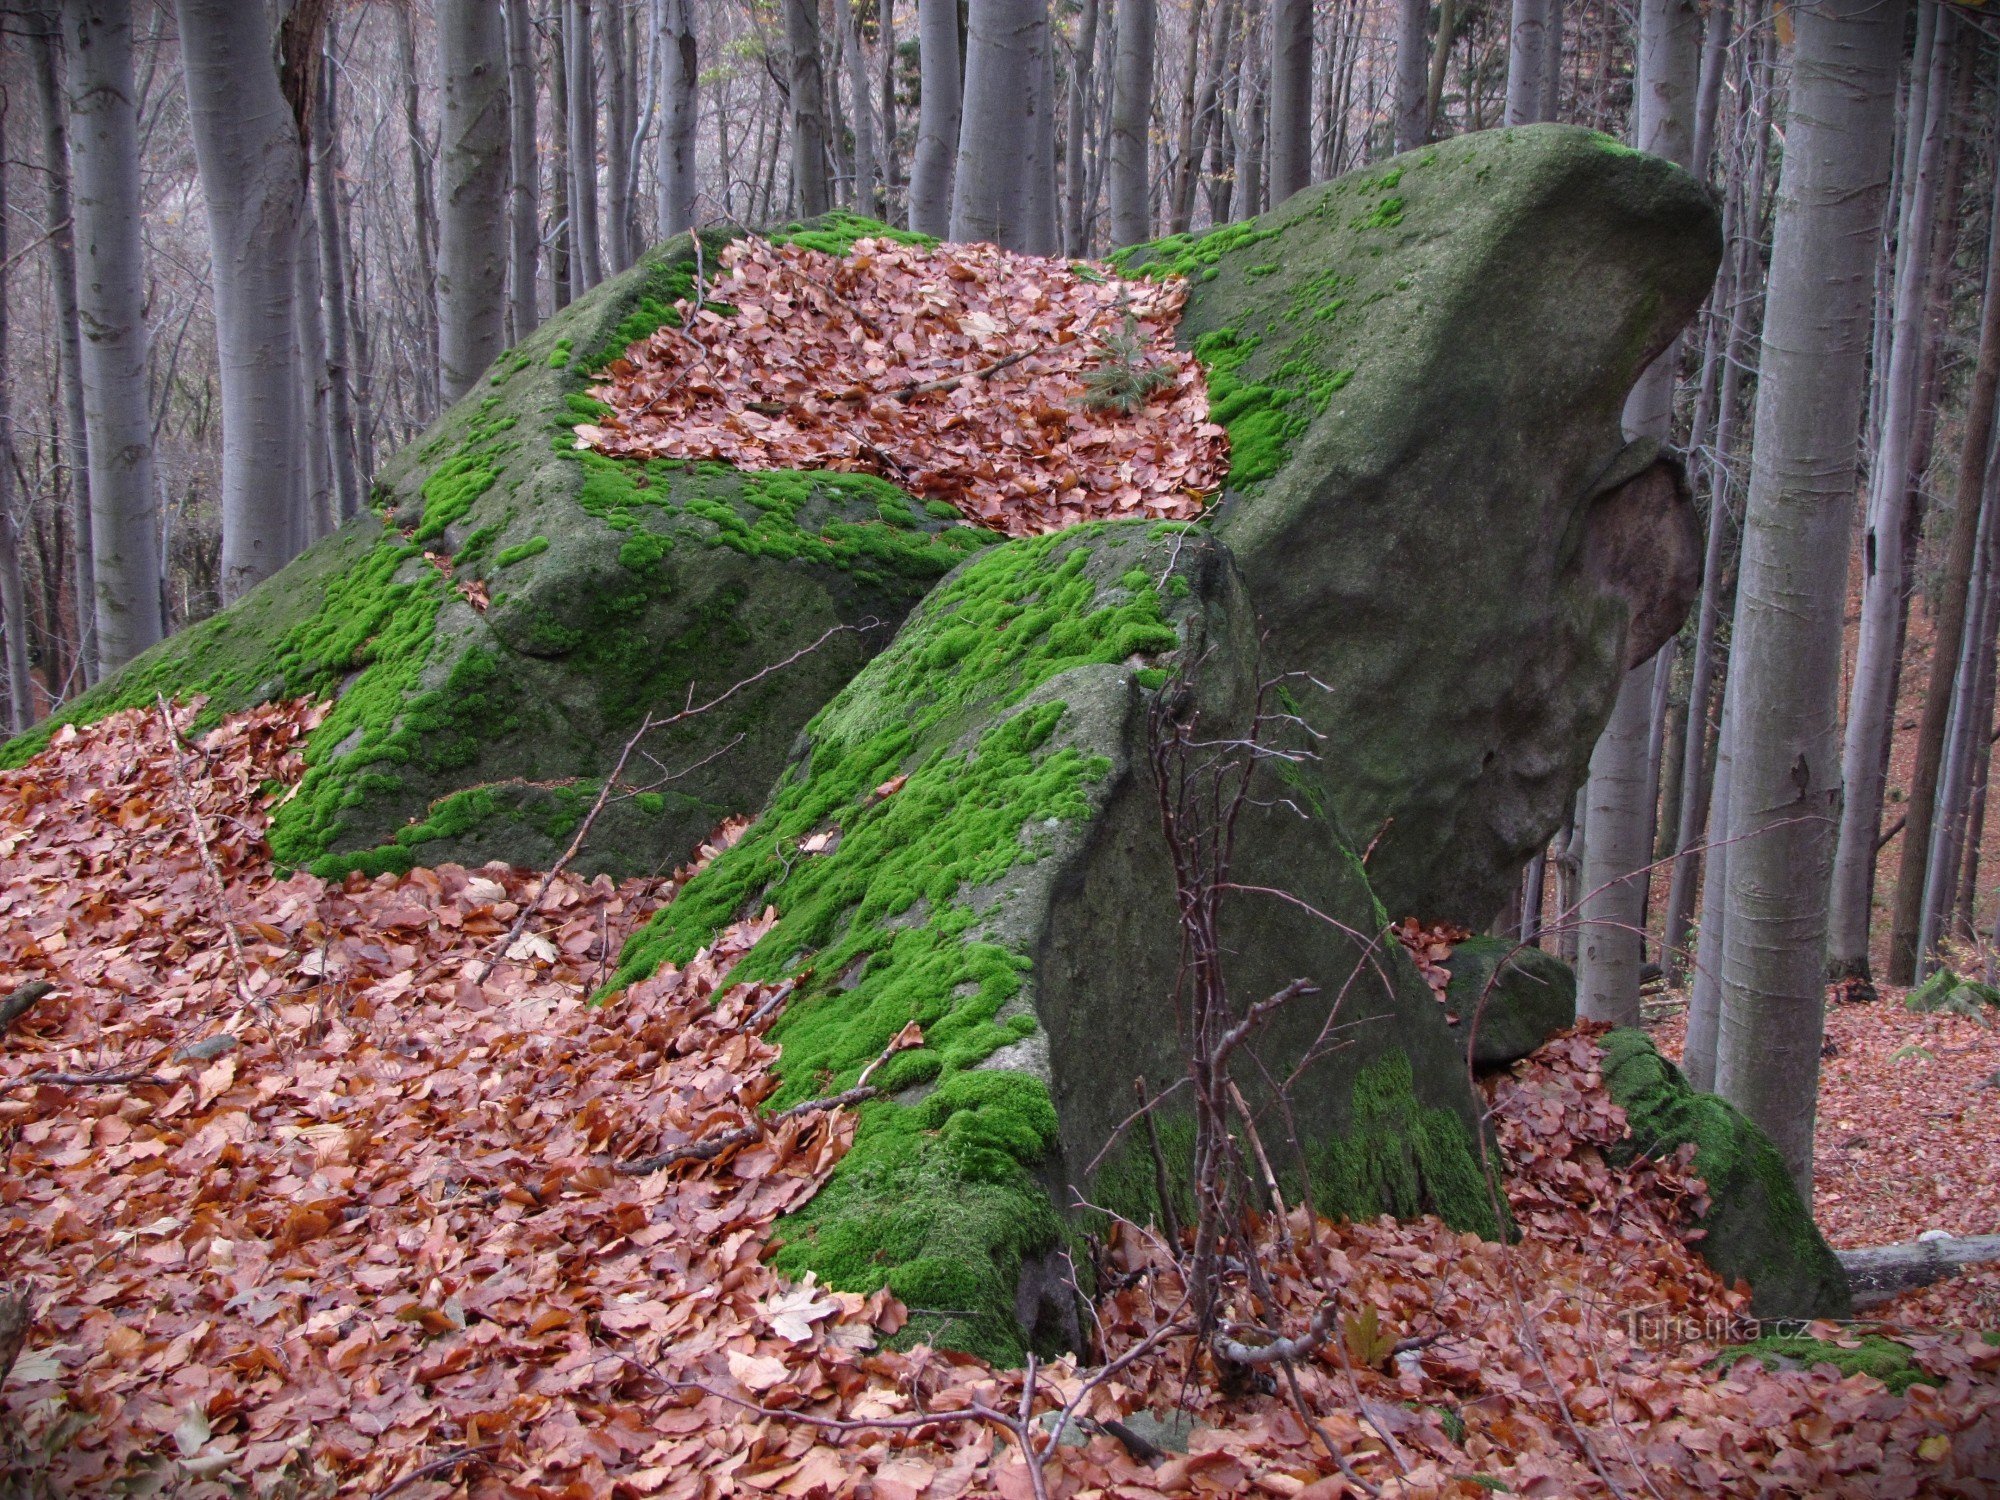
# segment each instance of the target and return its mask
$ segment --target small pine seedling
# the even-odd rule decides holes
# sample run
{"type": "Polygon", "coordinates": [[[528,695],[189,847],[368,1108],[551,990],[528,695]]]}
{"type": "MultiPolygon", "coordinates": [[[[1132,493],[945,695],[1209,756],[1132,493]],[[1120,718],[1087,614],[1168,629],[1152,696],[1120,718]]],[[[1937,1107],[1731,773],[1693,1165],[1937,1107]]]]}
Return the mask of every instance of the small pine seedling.
{"type": "Polygon", "coordinates": [[[1102,336],[1097,343],[1098,363],[1083,373],[1084,392],[1081,404],[1093,411],[1116,410],[1128,414],[1141,409],[1155,392],[1172,384],[1175,375],[1167,363],[1148,359],[1143,335],[1126,299],[1120,299],[1124,314],[1122,329],[1102,336]]]}

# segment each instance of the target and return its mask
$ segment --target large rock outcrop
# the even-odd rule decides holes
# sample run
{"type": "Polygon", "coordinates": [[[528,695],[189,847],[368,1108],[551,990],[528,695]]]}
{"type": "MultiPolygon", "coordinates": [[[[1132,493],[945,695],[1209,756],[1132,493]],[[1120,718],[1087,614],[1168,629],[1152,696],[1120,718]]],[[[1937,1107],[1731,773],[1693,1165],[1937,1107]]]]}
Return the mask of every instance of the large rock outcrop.
{"type": "MultiPolygon", "coordinates": [[[[333,874],[492,858],[548,864],[635,729],[828,638],[822,648],[648,743],[659,784],[613,803],[582,867],[646,871],[679,858],[722,813],[763,810],[751,830],[630,943],[617,983],[691,956],[731,921],[770,905],[778,917],[739,973],[796,981],[778,1027],[783,1104],[845,1088],[913,1020],[925,1039],[881,1068],[851,1151],[817,1199],[781,1226],[783,1263],[846,1287],[892,1286],[913,1308],[912,1333],[1000,1356],[1068,1340],[1073,1307],[1051,1266],[1090,1213],[1158,1210],[1153,1160],[1118,1123],[1183,1072],[1174,1026],[1176,890],[1148,756],[1175,724],[1234,734],[1273,677],[1293,757],[1262,765],[1235,847],[1221,933],[1237,1005],[1304,977],[1319,989],[1274,1016],[1236,1076],[1267,1124],[1282,1188],[1333,1214],[1436,1212],[1467,1230],[1505,1232],[1466,1062],[1438,1004],[1386,932],[1391,914],[1483,920],[1562,814],[1625,668],[1676,629],[1694,584],[1692,522],[1676,466],[1621,439],[1617,412],[1635,377],[1699,304],[1720,252],[1714,211],[1685,173],[1580,129],[1541,127],[1464,138],[1301,193],[1261,219],[1128,252],[1123,273],[1190,276],[1182,336],[1206,366],[1234,468],[1210,522],[1099,524],[1003,545],[865,475],[741,473],[706,463],[618,461],[575,449],[590,374],[669,316],[696,268],[691,241],[565,312],[384,474],[379,515],[354,522],[233,609],[151,653],[72,708],[77,718],[166,692],[208,692],[216,710],[283,693],[339,697],[272,836],[279,857],[333,874]]],[[[1802,1213],[1772,1198],[1752,1208],[1797,1247],[1802,1213]]],[[[1811,1297],[1815,1276],[1776,1262],[1760,1273],[1811,1297]]],[[[835,251],[862,228],[844,220],[804,230],[835,251]]],[[[1171,1159],[1192,1127],[1170,1107],[1160,1125],[1171,1159]]]]}

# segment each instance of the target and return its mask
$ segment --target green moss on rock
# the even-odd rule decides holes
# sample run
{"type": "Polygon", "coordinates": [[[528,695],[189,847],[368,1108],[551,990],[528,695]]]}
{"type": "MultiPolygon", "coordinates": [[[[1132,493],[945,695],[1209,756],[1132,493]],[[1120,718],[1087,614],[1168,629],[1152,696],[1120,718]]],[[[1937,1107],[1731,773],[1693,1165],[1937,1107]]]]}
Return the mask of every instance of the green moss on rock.
{"type": "Polygon", "coordinates": [[[1864,1374],[1882,1382],[1893,1395],[1904,1395],[1912,1384],[1940,1385],[1939,1380],[1915,1364],[1910,1347],[1886,1336],[1870,1334],[1851,1344],[1834,1343],[1802,1335],[1770,1335],[1726,1349],[1709,1362],[1712,1368],[1727,1370],[1745,1359],[1757,1359],[1767,1370],[1808,1369],[1829,1364],[1844,1378],[1864,1374]]]}
{"type": "Polygon", "coordinates": [[[1664,1156],[1686,1143],[1696,1146],[1694,1166],[1707,1185],[1711,1206],[1699,1222],[1701,1254],[1726,1279],[1750,1284],[1752,1312],[1761,1317],[1845,1317],[1851,1305],[1845,1272],[1815,1225],[1773,1143],[1738,1110],[1720,1097],[1692,1090],[1680,1070],[1660,1056],[1645,1032],[1619,1028],[1602,1037],[1604,1080],[1615,1102],[1626,1111],[1632,1135],[1612,1156],[1618,1162],[1640,1155],[1664,1156]]]}

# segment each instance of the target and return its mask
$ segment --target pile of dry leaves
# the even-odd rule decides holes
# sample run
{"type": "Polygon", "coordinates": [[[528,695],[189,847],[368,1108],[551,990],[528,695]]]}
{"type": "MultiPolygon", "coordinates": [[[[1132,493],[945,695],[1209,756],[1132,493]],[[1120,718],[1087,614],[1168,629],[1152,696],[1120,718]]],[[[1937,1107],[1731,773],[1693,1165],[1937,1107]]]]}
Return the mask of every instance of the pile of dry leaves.
{"type": "Polygon", "coordinates": [[[717,459],[748,469],[804,468],[872,472],[1009,536],[1037,534],[1085,520],[1125,517],[1192,518],[1228,470],[1224,430],[1209,421],[1205,378],[1192,356],[1173,347],[1172,334],[1186,291],[1180,282],[1128,283],[1078,271],[1069,263],[973,244],[920,248],[882,240],[860,240],[847,257],[753,238],[734,242],[722,254],[722,272],[695,300],[678,303],[681,321],[634,345],[592,393],[613,408],[599,423],[577,428],[579,445],[617,456],[717,459]]]}
{"type": "MultiPolygon", "coordinates": [[[[450,867],[336,886],[272,872],[262,843],[267,783],[294,779],[310,709],[263,708],[185,746],[156,714],[121,714],[0,780],[0,988],[38,977],[55,985],[0,1042],[0,1265],[31,1294],[36,1319],[0,1405],[0,1489],[224,1495],[954,1497],[1257,1495],[1543,1495],[1981,1495],[2000,1462],[2000,1351],[1968,1336],[1918,1339],[1918,1359],[1941,1383],[1894,1398],[1867,1377],[1704,1368],[1741,1298],[1715,1282],[1683,1240],[1702,1191],[1677,1161],[1614,1174],[1602,1154],[1624,1125],[1603,1091],[1589,1034],[1562,1037],[1491,1090],[1519,1244],[1487,1244],[1431,1221],[1325,1225],[1298,1213],[1261,1227],[1277,1303],[1255,1314],[1301,1328],[1332,1298],[1339,1332],[1300,1367],[1299,1407],[1281,1390],[1225,1398],[1188,1372],[1187,1340],[1166,1338],[1106,1378],[1102,1364],[999,1373],[964,1357],[884,1347],[903,1319],[893,1300],[782,1283],[762,1261],[773,1220],[812,1194],[851,1138],[851,1116],[817,1109],[754,1129],[775,1049],[760,1034],[785,998],[761,984],[717,990],[764,920],[739,924],[684,970],[661,973],[605,1008],[585,1003],[623,937],[676,882],[625,884],[450,867]],[[1180,1405],[1196,1422],[1187,1452],[1139,1456],[1104,1423],[1180,1405]],[[1017,1414],[1078,1402],[1070,1440],[1033,1466],[994,1414],[1017,1414]]],[[[1095,1355],[1114,1360],[1175,1316],[1179,1274],[1161,1245],[1133,1232],[1113,1238],[1100,1271],[1095,1355]]]]}

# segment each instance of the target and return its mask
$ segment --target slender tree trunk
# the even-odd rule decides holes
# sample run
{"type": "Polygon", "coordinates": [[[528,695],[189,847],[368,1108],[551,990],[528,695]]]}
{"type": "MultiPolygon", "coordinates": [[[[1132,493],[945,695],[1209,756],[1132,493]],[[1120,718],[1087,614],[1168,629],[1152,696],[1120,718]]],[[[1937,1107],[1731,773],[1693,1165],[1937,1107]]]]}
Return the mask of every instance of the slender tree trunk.
{"type": "Polygon", "coordinates": [[[848,0],[834,0],[833,10],[840,52],[850,84],[849,92],[853,105],[854,183],[853,200],[857,212],[870,217],[879,217],[880,207],[875,184],[877,157],[873,112],[870,102],[871,84],[858,14],[848,0]]]}
{"type": "MultiPolygon", "coordinates": [[[[1974,528],[1978,560],[1977,578],[1968,577],[1970,629],[1961,622],[1949,712],[1941,778],[1935,792],[1937,818],[1923,848],[1928,856],[1912,980],[1925,975],[1952,910],[1966,847],[1965,822],[1978,761],[1991,757],[1982,703],[1987,686],[1995,620],[1993,578],[1996,556],[1996,490],[1988,458],[1981,456],[1978,497],[1961,492],[1963,502],[1978,513],[1974,528]]],[[[1934,650],[1945,650],[1941,640],[1934,650]]]]}
{"type": "Polygon", "coordinates": [[[1943,6],[1930,6],[1937,14],[1928,55],[1914,64],[1928,74],[1908,196],[1898,238],[1886,400],[1871,484],[1863,551],[1864,583],[1859,640],[1848,707],[1843,756],[1844,793],[1831,889],[1828,966],[1831,977],[1867,979],[1877,841],[1886,775],[1886,753],[1893,712],[1904,597],[1906,529],[1920,344],[1926,335],[1928,255],[1934,226],[1955,21],[1943,6]]]}
{"type": "Polygon", "coordinates": [[[1313,6],[1310,0],[1274,0],[1271,13],[1271,76],[1269,106],[1269,192],[1275,205],[1311,183],[1312,148],[1313,6]]]}
{"type": "Polygon", "coordinates": [[[952,181],[960,124],[959,18],[956,0],[919,0],[920,107],[918,133],[910,187],[910,227],[917,232],[942,238],[949,235],[952,181]]]}
{"type": "Polygon", "coordinates": [[[1201,58],[1201,31],[1205,22],[1206,0],[1192,0],[1188,18],[1176,147],[1171,159],[1166,208],[1170,223],[1170,233],[1185,233],[1190,227],[1194,178],[1198,161],[1197,130],[1197,103],[1201,58]]]}
{"type": "Polygon", "coordinates": [[[1042,116],[1050,107],[1043,95],[1050,39],[1046,0],[977,0],[970,10],[964,102],[951,219],[951,239],[988,241],[1006,248],[1045,254],[1056,247],[1037,240],[1038,230],[1054,231],[1053,214],[1040,211],[1035,197],[1050,185],[1039,181],[1042,116]]]}
{"type": "Polygon", "coordinates": [[[530,0],[506,0],[509,103],[510,299],[513,341],[523,342],[540,324],[537,285],[540,256],[539,211],[539,165],[537,149],[537,83],[530,0]]]}
{"type": "Polygon", "coordinates": [[[222,596],[229,603],[275,572],[301,549],[307,432],[301,387],[302,353],[292,310],[305,206],[306,166],[298,121],[283,92],[274,60],[272,29],[262,8],[224,0],[177,0],[191,128],[210,224],[223,415],[222,518],[223,523],[222,596]]]}
{"type": "Polygon", "coordinates": [[[1445,128],[1442,106],[1444,85],[1450,60],[1464,15],[1460,0],[1438,0],[1437,31],[1432,47],[1426,85],[1424,115],[1427,138],[1437,138],[1445,128]]]}
{"type": "Polygon", "coordinates": [[[1733,0],[1718,0],[1707,17],[1695,111],[1695,128],[1691,160],[1694,173],[1705,181],[1709,178],[1714,152],[1723,76],[1728,66],[1733,16],[1733,0]]]}
{"type": "Polygon", "coordinates": [[[1543,95],[1537,118],[1546,121],[1561,120],[1561,103],[1563,80],[1563,47],[1566,0],[1548,0],[1547,23],[1543,37],[1544,57],[1541,73],[1543,95]]]}
{"type": "Polygon", "coordinates": [[[698,88],[697,39],[694,16],[694,0],[663,0],[662,79],[655,85],[662,97],[663,123],[659,139],[659,221],[662,238],[686,232],[695,223],[696,161],[695,151],[698,116],[698,88]]]}
{"type": "Polygon", "coordinates": [[[579,292],[572,248],[575,238],[570,189],[568,78],[568,38],[562,15],[562,0],[556,0],[549,33],[550,43],[549,85],[554,145],[551,173],[552,228],[548,247],[553,306],[558,312],[568,305],[579,292]]]}
{"type": "Polygon", "coordinates": [[[1089,254],[1086,205],[1087,162],[1086,151],[1090,128],[1090,107],[1101,0],[1082,0],[1075,53],[1070,74],[1065,127],[1064,218],[1064,253],[1073,258],[1089,254]]]}
{"type": "MultiPolygon", "coordinates": [[[[1955,494],[1955,510],[1938,597],[1930,671],[1918,729],[1908,813],[1900,855],[1891,938],[1889,978],[1892,983],[1912,983],[1931,946],[1920,934],[1925,910],[1951,898],[1950,889],[1925,891],[1938,877],[1932,830],[1947,721],[1953,713],[1978,545],[2000,377],[2000,214],[1989,215],[1988,244],[1977,360],[1966,407],[1955,494]]],[[[1957,863],[1946,864],[1941,875],[1947,887],[1956,880],[1957,863]]]]}
{"type": "MultiPolygon", "coordinates": [[[[0,277],[0,632],[4,632],[4,653],[10,729],[15,735],[24,732],[37,718],[28,642],[29,617],[14,486],[16,455],[11,402],[10,291],[16,282],[0,277]]],[[[9,254],[6,108],[0,100],[0,265],[7,262],[9,254]]]]}
{"type": "MultiPolygon", "coordinates": [[[[330,383],[318,245],[320,237],[315,208],[310,200],[305,205],[298,252],[294,260],[295,292],[291,310],[299,348],[299,372],[305,440],[303,459],[304,486],[298,542],[301,548],[317,541],[338,525],[338,503],[331,466],[330,383]]],[[[170,514],[163,489],[162,510],[170,514]]]]}
{"type": "Polygon", "coordinates": [[[49,272],[53,297],[60,385],[60,451],[68,478],[72,512],[72,583],[77,629],[76,657],[82,686],[87,687],[98,679],[94,607],[94,564],[88,454],[81,367],[76,254],[60,38],[63,30],[53,0],[41,0],[27,30],[43,135],[49,272]]]}
{"type": "Polygon", "coordinates": [[[95,569],[93,584],[99,661],[108,673],[159,640],[160,573],[152,433],[147,400],[148,333],[143,319],[144,267],[140,242],[141,205],[129,0],[63,0],[80,320],[83,336],[80,362],[88,442],[95,569]]]}
{"type": "Polygon", "coordinates": [[[1398,0],[1395,58],[1395,91],[1393,136],[1394,150],[1400,152],[1417,148],[1428,138],[1430,122],[1426,111],[1428,79],[1430,0],[1398,0]]]}
{"type": "Polygon", "coordinates": [[[445,399],[455,401],[470,391],[503,348],[507,281],[506,197],[510,145],[508,123],[508,54],[502,14],[489,0],[439,0],[439,51],[443,88],[443,174],[439,290],[441,362],[445,399]]]}
{"type": "Polygon", "coordinates": [[[1513,0],[1510,20],[1505,124],[1515,126],[1535,122],[1543,118],[1544,70],[1548,62],[1546,47],[1549,18],[1549,0],[1513,0]]]}
{"type": "MultiPolygon", "coordinates": [[[[826,92],[821,56],[818,0],[783,0],[789,60],[789,82],[792,141],[791,165],[797,211],[807,217],[823,214],[833,205],[827,173],[826,92]]],[[[949,65],[956,71],[956,48],[949,65]]],[[[930,83],[931,69],[925,67],[925,82],[930,83]]],[[[926,13],[938,6],[926,5],[926,13]]]]}
{"type": "Polygon", "coordinates": [[[1061,233],[1057,194],[1057,165],[1058,157],[1056,119],[1059,109],[1055,57],[1055,32],[1045,13],[1040,35],[1035,94],[1031,106],[1031,134],[1032,152],[1027,183],[1029,222],[1027,245],[1037,254],[1053,256],[1061,252],[1061,233]]]}
{"type": "Polygon", "coordinates": [[[322,56],[315,105],[313,183],[315,195],[319,264],[324,310],[332,474],[338,523],[357,514],[362,503],[361,478],[358,470],[352,392],[352,339],[348,316],[348,273],[346,227],[339,188],[340,142],[334,61],[330,54],[322,56]]]}
{"type": "Polygon", "coordinates": [[[564,55],[567,69],[568,145],[573,287],[579,295],[600,283],[604,275],[598,208],[597,119],[597,90],[591,0],[565,0],[564,55]]]}
{"type": "Polygon", "coordinates": [[[1728,871],[1732,850],[1729,832],[1733,787],[1732,718],[1736,694],[1726,685],[1717,736],[1709,813],[1707,821],[1699,944],[1695,956],[1682,1065],[1693,1088],[1706,1092],[1715,1090],[1724,989],[1723,968],[1728,922],[1728,871]]]}
{"type": "Polygon", "coordinates": [[[1716,1087],[1771,1136],[1803,1194],[1811,1194],[1814,1109],[1823,1025],[1826,905],[1840,772],[1836,743],[1843,607],[1875,239],[1885,192],[1904,11],[1900,0],[1827,0],[1797,13],[1791,115],[1782,169],[1759,376],[1754,455],[1728,696],[1742,713],[1734,737],[1729,827],[1721,1028],[1716,1051],[1716,1087]]]}
{"type": "Polygon", "coordinates": [[[433,180],[433,153],[421,123],[419,69],[408,1],[389,6],[392,18],[413,184],[414,234],[418,257],[418,291],[419,327],[423,358],[418,372],[422,383],[418,408],[425,420],[438,409],[439,381],[436,308],[438,231],[433,180]]]}
{"type": "Polygon", "coordinates": [[[1155,0],[1118,0],[1111,114],[1109,185],[1112,241],[1117,247],[1142,242],[1152,237],[1151,176],[1149,158],[1156,24],[1155,0]]]}
{"type": "MultiPolygon", "coordinates": [[[[1657,666],[1650,661],[1627,674],[1591,760],[1578,995],[1579,1016],[1634,1026],[1640,1021],[1639,975],[1643,951],[1652,827],[1657,808],[1647,795],[1658,787],[1647,774],[1657,666]]],[[[1700,31],[1693,0],[1642,0],[1639,36],[1640,57],[1635,132],[1639,148],[1686,165],[1691,153],[1700,31]]],[[[1671,433],[1678,339],[1646,371],[1627,400],[1623,422],[1631,436],[1665,440],[1671,433]]]]}
{"type": "Polygon", "coordinates": [[[599,27],[603,40],[605,92],[608,104],[605,128],[605,221],[602,245],[603,275],[615,275],[631,265],[637,253],[632,243],[633,218],[631,198],[631,141],[634,122],[627,108],[632,59],[628,56],[628,36],[620,0],[611,0],[602,11],[599,27]]]}

